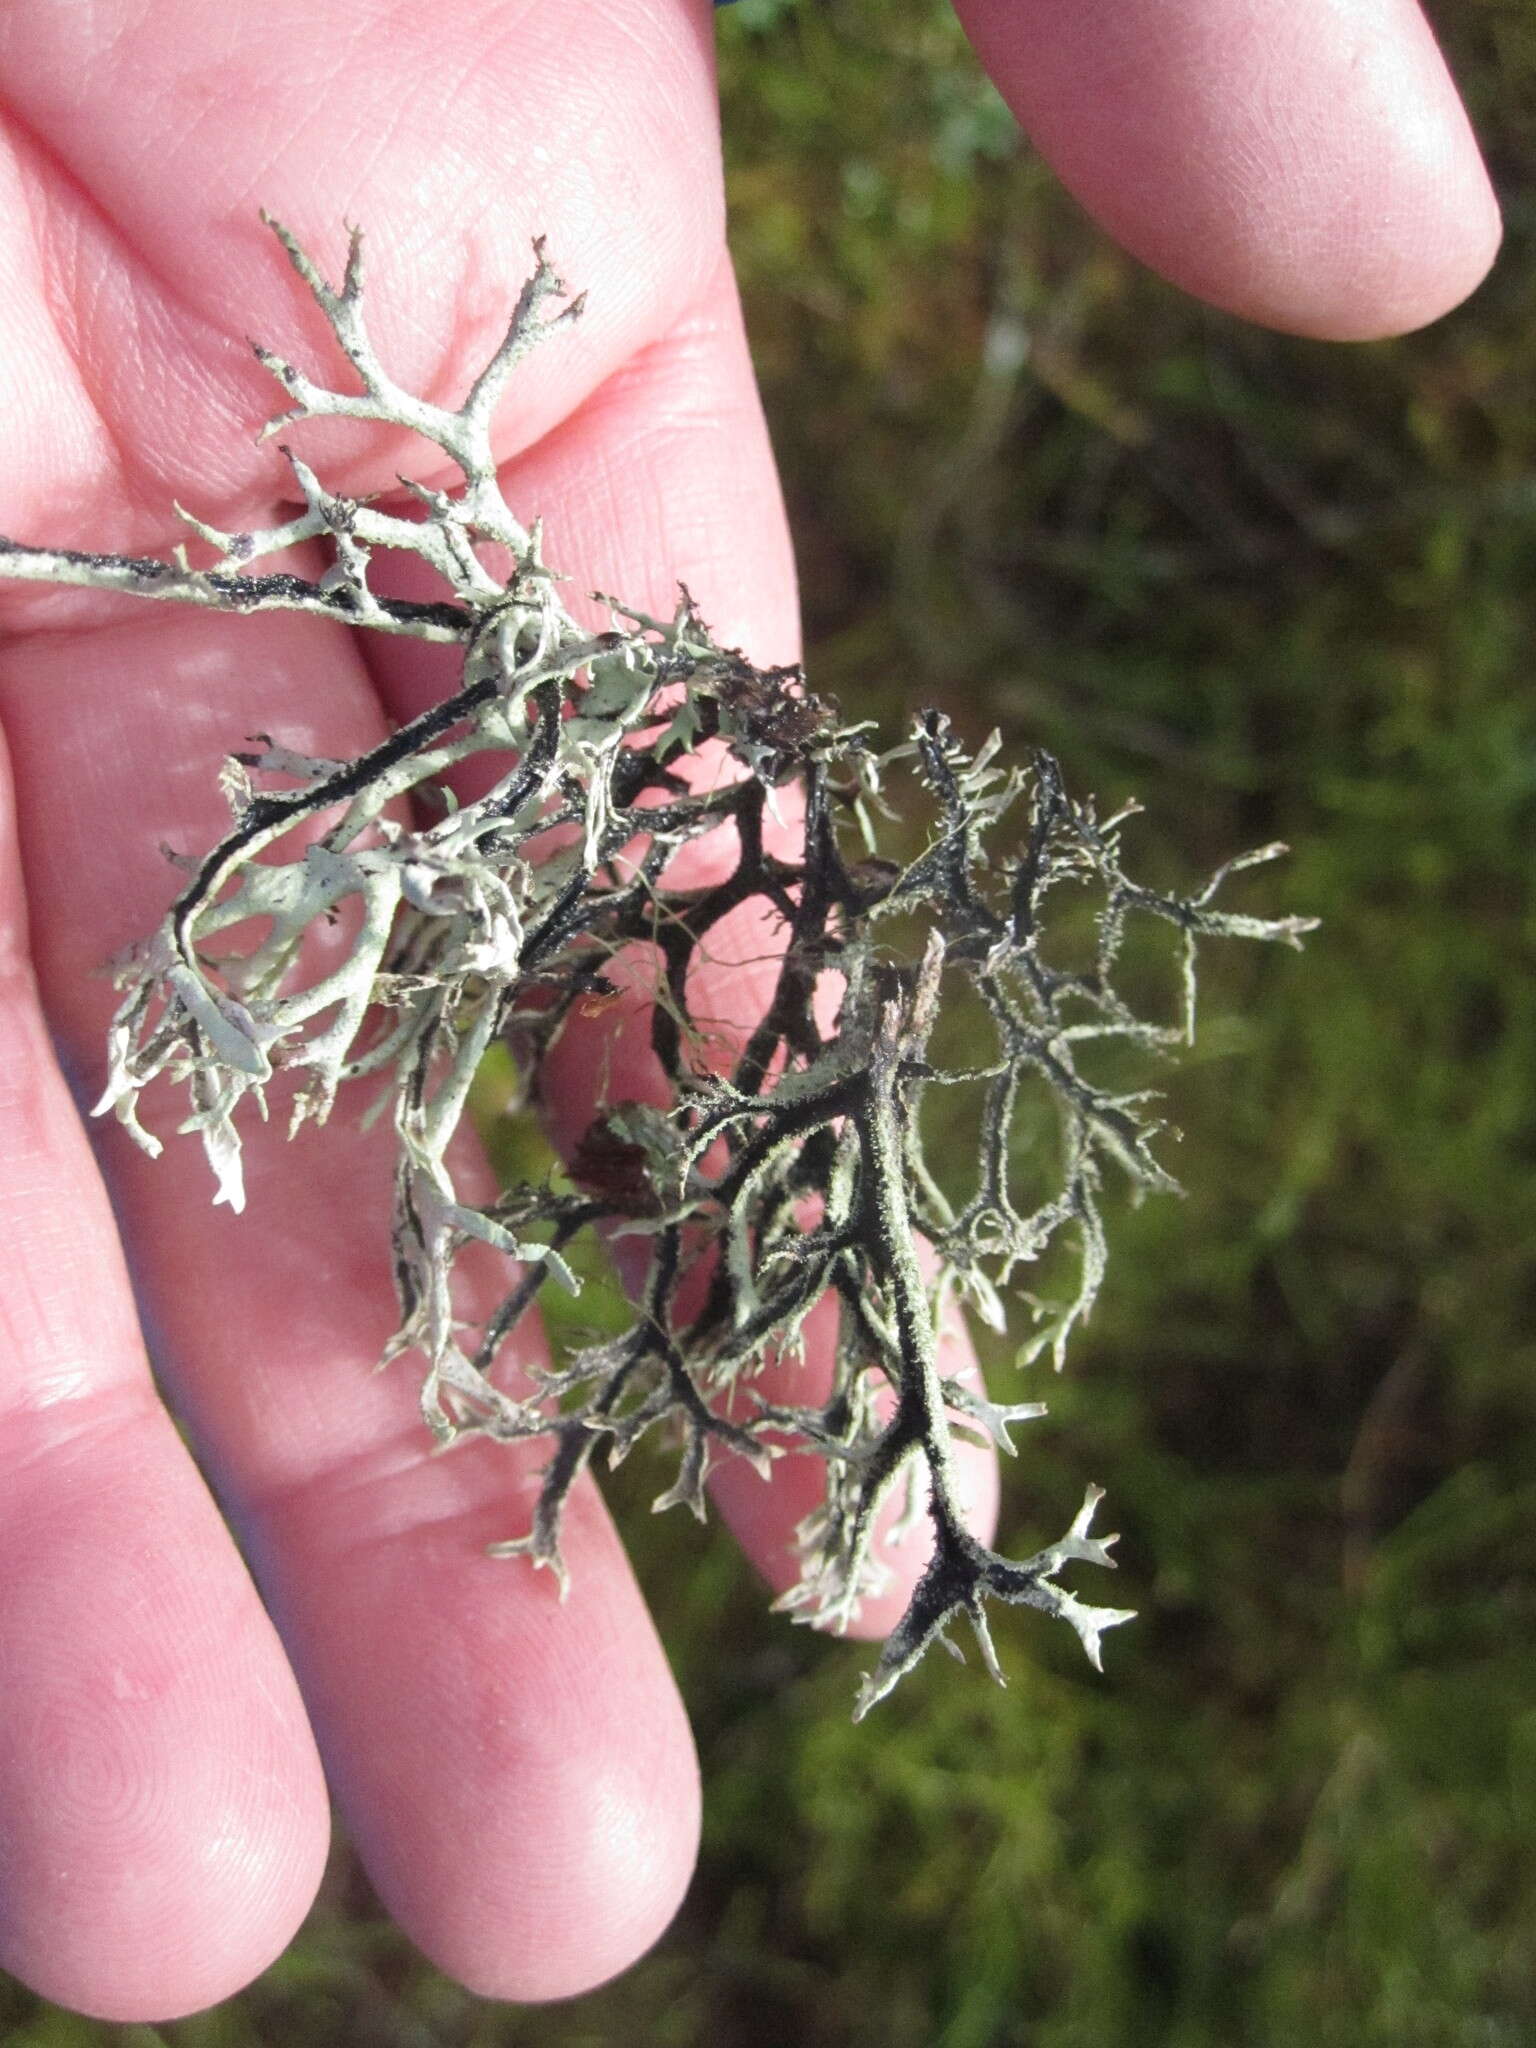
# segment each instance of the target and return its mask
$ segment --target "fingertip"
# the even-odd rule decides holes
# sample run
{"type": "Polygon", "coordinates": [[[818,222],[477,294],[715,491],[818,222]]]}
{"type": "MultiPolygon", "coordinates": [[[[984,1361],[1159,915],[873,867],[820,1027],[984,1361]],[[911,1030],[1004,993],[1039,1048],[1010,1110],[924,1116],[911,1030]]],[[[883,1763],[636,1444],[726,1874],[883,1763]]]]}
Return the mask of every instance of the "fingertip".
{"type": "MultiPolygon", "coordinates": [[[[541,2004],[582,1996],[626,1972],[660,1941],[682,1905],[697,1859],[701,1806],[696,1770],[683,1782],[656,1768],[643,1743],[614,1749],[606,1769],[583,1779],[581,1798],[568,1803],[581,1828],[564,1842],[550,1885],[558,1890],[535,1939],[527,1933],[527,1912],[520,1903],[473,1925],[458,1914],[447,1914],[431,1925],[416,1917],[415,1940],[439,1970],[480,1997],[520,2004],[541,2004]]],[[[527,1891],[536,1894],[542,1879],[533,1867],[527,1891]]]]}
{"type": "Polygon", "coordinates": [[[280,1649],[240,1562],[166,1418],[141,1407],[114,1433],[93,1431],[25,1457],[13,1417],[6,1451],[14,1487],[0,1522],[7,1568],[0,1594],[0,1667],[6,1668],[6,1715],[0,1731],[0,1962],[44,1998],[96,2018],[120,2023],[173,2020],[228,1998],[261,1973],[292,1941],[320,1882],[329,1834],[329,1807],[309,1727],[280,1649]]]}
{"type": "Polygon", "coordinates": [[[347,1827],[386,1910],[438,1969],[482,1997],[530,2004],[582,1994],[631,1966],[663,1933],[685,1894],[697,1853],[701,1807],[697,1763],[685,1712],[621,1548],[593,1488],[579,1485],[566,1507],[560,1540],[570,1579],[564,1601],[549,1573],[486,1550],[524,1523],[531,1504],[529,1473],[506,1445],[464,1444],[445,1460],[409,1461],[356,1496],[339,1487],[305,1488],[284,1498],[282,1515],[299,1559],[279,1562],[279,1600],[347,1827]]]}
{"type": "Polygon", "coordinates": [[[1408,120],[1374,134],[1361,132],[1325,190],[1309,205],[1277,193],[1269,196],[1271,223],[1224,275],[1193,271],[1188,287],[1243,318],[1306,338],[1345,342],[1381,340],[1414,332],[1449,314],[1478,288],[1495,262],[1503,234],[1499,205],[1464,114],[1446,78],[1446,103],[1418,124],[1408,120]]]}
{"type": "MultiPolygon", "coordinates": [[[[463,1837],[453,1847],[458,1866],[446,1884],[386,1882],[393,1913],[437,1968],[481,1997],[527,2005],[584,1995],[630,1968],[666,1933],[688,1890],[698,1855],[702,1800],[691,1734],[675,1690],[634,1687],[616,1662],[598,1658],[558,1697],[543,1693],[548,1713],[517,1795],[517,1856],[492,1855],[472,1877],[463,1866],[463,1837]]],[[[490,1789],[494,1809],[511,1785],[490,1789]]]]}
{"type": "Polygon", "coordinates": [[[1035,143],[1079,201],[1131,253],[1185,290],[1233,314],[1298,335],[1335,340],[1375,339],[1420,328],[1459,304],[1487,274],[1501,238],[1498,207],[1467,116],[1427,24],[1413,0],[1337,0],[1277,9],[1266,0],[1189,0],[1174,9],[1143,0],[956,0],[978,52],[1035,143]]]}
{"type": "Polygon", "coordinates": [[[1489,275],[1502,243],[1503,225],[1498,202],[1475,150],[1470,160],[1422,192],[1419,204],[1391,214],[1387,208],[1361,235],[1358,263],[1339,263],[1320,270],[1305,294],[1287,279],[1287,292],[1249,310],[1240,304],[1232,309],[1286,332],[1328,341],[1374,341],[1410,334],[1439,320],[1465,302],[1489,275]]]}

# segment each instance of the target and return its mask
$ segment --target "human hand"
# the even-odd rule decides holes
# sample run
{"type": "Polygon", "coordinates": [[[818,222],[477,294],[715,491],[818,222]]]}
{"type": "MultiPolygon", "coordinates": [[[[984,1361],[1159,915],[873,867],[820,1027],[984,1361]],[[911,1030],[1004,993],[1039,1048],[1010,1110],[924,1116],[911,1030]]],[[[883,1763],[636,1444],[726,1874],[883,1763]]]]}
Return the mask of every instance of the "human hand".
{"type": "MultiPolygon", "coordinates": [[[[11,1084],[0,1096],[10,1230],[9,1353],[0,1383],[0,1670],[0,1956],[51,1998],[119,2018],[169,2016],[232,1992],[284,1946],[313,1893],[328,1821],[316,1747],[377,1887],[404,1927],[444,1969],[492,1996],[539,1997],[578,1990],[628,1963],[670,1918],[693,1860],[696,1772],[678,1700],[611,1531],[590,1493],[567,1521],[572,1597],[480,1553],[526,1511],[530,1469],[502,1446],[427,1459],[409,1378],[368,1374],[393,1320],[379,1253],[387,1227],[387,1143],[333,1132],[302,1149],[253,1131],[245,1219],[210,1210],[200,1156],[146,1162],[109,1137],[101,1152],[161,1374],[252,1560],[275,1630],[151,1386],[108,1205],[48,1041],[93,1095],[109,995],[90,970],[160,915],[167,885],[154,845],[203,846],[224,822],[207,764],[258,721],[317,754],[352,751],[436,692],[428,658],[399,642],[364,655],[340,629],[267,615],[231,629],[202,613],[140,612],[51,595],[18,604],[0,672],[20,849],[0,879],[11,1084]]],[[[182,0],[77,42],[65,9],[16,5],[0,24],[8,155],[4,529],[29,538],[163,549],[173,496],[228,525],[264,520],[284,479],[247,436],[271,399],[240,338],[246,327],[285,346],[305,311],[253,216],[258,199],[333,258],[343,216],[370,226],[380,347],[406,384],[457,391],[506,315],[539,230],[591,302],[583,327],[519,371],[500,424],[513,501],[546,515],[558,564],[637,601],[664,604],[682,576],[719,632],[768,661],[793,653],[793,572],[723,249],[705,8],[664,0],[436,17],[333,8],[323,49],[287,0],[247,22],[182,0]]],[[[1472,154],[1431,71],[1405,72],[1403,23],[1353,72],[1338,2],[1327,8],[1303,79],[1274,57],[1262,103],[1197,93],[1198,46],[1159,68],[1121,44],[1118,93],[1046,95],[1045,41],[1022,77],[1023,9],[968,9],[973,34],[1070,174],[1131,243],[1215,298],[1309,331],[1364,333],[1430,316],[1468,284],[1492,241],[1472,154]],[[1164,173],[1173,226],[1148,209],[1160,132],[1132,117],[1160,92],[1181,108],[1164,173]],[[1118,169],[1072,142],[1122,105],[1118,169]],[[1366,232],[1385,192],[1415,227],[1401,242],[1366,232]],[[1299,182],[1289,137],[1317,137],[1299,182]],[[1341,76],[1366,81],[1340,115],[1341,76]]],[[[722,1506],[768,1571],[779,1570],[810,1467],[792,1462],[774,1485],[725,1475],[722,1506]]],[[[410,454],[359,434],[330,467],[353,490],[383,487],[410,454]]],[[[592,1076],[573,1059],[566,1122],[579,1131],[592,1076]]],[[[1209,6],[1211,44],[1260,11],[1209,6]]],[[[1109,28],[1076,61],[1103,63],[1109,28]]]]}

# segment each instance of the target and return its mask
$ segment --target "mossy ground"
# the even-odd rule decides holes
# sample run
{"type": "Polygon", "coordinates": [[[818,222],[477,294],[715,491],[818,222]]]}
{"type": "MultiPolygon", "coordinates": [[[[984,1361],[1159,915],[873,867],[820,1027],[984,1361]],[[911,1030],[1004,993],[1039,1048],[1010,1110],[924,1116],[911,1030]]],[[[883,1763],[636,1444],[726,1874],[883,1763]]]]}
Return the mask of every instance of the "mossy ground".
{"type": "Polygon", "coordinates": [[[720,22],[736,248],[800,548],[814,682],[891,727],[922,701],[1061,755],[1073,789],[1144,798],[1142,871],[1185,880],[1235,847],[1282,836],[1294,858],[1248,883],[1255,907],[1323,917],[1305,956],[1207,949],[1201,1047],[1167,1080],[1187,1197],[1114,1214],[1109,1285],[1063,1379],[1005,1397],[1051,1399],[1010,1473],[1005,1543],[1018,1554],[1051,1536],[1090,1478],[1108,1485],[1125,1597],[1143,1617],[1111,1640],[1101,1681],[1066,1634],[1023,1611],[995,1615],[1008,1692],[938,1660],[856,1730],[848,1710],[868,1655],[774,1620],[726,1542],[646,1511],[647,1474],[621,1473],[637,1554],[697,1724],[708,1787],[705,1854],[689,1904],[660,1949],[615,1987],[530,2013],[476,2002],[430,1972],[383,1923],[344,1847],[300,1943],[245,1996],[159,2030],[84,2023],[0,1983],[4,2048],[341,2043],[749,2048],[1230,2048],[1512,2048],[1536,2038],[1536,958],[1536,696],[1531,685],[1536,476],[1536,28],[1525,0],[1469,0],[1440,23],[1486,144],[1509,224],[1498,272],[1468,308],[1407,341],[1343,350],[1247,331],[1142,276],[1094,233],[1014,138],[940,0],[745,0],[720,22]]]}

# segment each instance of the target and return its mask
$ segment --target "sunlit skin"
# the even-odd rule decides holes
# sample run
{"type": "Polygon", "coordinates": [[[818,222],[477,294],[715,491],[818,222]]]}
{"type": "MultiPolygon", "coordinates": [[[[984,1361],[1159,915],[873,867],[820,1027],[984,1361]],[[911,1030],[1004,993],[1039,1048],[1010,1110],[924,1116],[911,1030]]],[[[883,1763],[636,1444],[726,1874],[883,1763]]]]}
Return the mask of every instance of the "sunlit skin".
{"type": "MultiPolygon", "coordinates": [[[[95,1096],[111,990],[92,970],[160,916],[169,880],[157,846],[203,847],[224,822],[212,768],[256,724],[315,754],[354,752],[441,687],[442,667],[421,649],[276,615],[246,620],[7,590],[0,699],[10,765],[0,869],[4,1283],[0,1333],[0,1962],[50,1999],[117,2020],[169,2018],[235,1993],[286,1947],[313,1897],[329,1832],[327,1781],[389,1910],[439,1967],[485,1995],[527,1999],[579,1992],[629,1964],[667,1925],[694,1862],[700,1795],[686,1718],[614,1532],[590,1492],[566,1525],[573,1592],[482,1554],[524,1515],[530,1471],[489,1445],[427,1456],[409,1372],[370,1374],[394,1311],[379,1250],[388,1209],[388,1133],[286,1147],[274,1129],[251,1132],[248,1214],[215,1211],[195,1145],[149,1163],[110,1132],[87,1140],[72,1095],[95,1096]],[[151,1383],[142,1334],[245,1553],[243,1558],[151,1383]]],[[[498,425],[511,502],[545,516],[559,567],[658,609],[683,577],[721,637],[770,662],[796,651],[793,560],[724,245],[710,9],[702,0],[507,0],[426,10],[394,0],[333,0],[318,37],[313,6],[13,2],[1,12],[0,530],[32,540],[163,550],[174,497],[230,528],[275,518],[286,472],[251,436],[272,397],[244,336],[321,354],[324,333],[255,217],[264,204],[335,270],[346,219],[370,228],[377,340],[403,384],[446,399],[482,361],[543,232],[591,307],[577,334],[518,373],[498,425]]],[[[1086,206],[1137,255],[1218,306],[1301,333],[1344,340],[1411,329],[1458,303],[1493,259],[1497,213],[1464,117],[1421,18],[1401,0],[963,0],[966,29],[1032,136],[1086,206]]],[[[728,1520],[775,1584],[806,1480],[729,1482],[728,1520]]],[[[348,490],[384,487],[411,451],[376,433],[322,428],[306,448],[348,490]]],[[[560,1079],[563,1125],[579,1129],[597,1063],[573,1044],[560,1079]]],[[[995,1485],[975,1473],[975,1515],[988,1522],[995,1485]]]]}

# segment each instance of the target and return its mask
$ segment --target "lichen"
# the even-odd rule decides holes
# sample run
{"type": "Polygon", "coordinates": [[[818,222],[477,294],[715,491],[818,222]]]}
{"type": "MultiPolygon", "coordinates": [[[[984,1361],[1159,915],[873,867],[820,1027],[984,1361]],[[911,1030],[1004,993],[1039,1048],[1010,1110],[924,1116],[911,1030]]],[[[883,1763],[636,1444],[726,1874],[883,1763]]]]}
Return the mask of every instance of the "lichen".
{"type": "Polygon", "coordinates": [[[388,1353],[422,1360],[422,1414],[437,1438],[546,1439],[550,1451],[530,1527],[494,1547],[563,1574],[561,1512],[580,1473],[666,1428],[679,1444],[677,1478],[656,1503],[704,1510],[706,1475],[717,1457],[825,1459],[826,1499],[799,1529],[800,1580],[783,1602],[800,1618],[845,1628],[881,1579],[880,1510],[903,1488],[930,1520],[933,1553],[857,1702],[861,1715],[963,1616],[997,1677],[984,1603],[1022,1602],[1068,1621],[1097,1666],[1102,1633],[1130,1615],[1084,1603],[1058,1581],[1069,1562],[1111,1565],[1111,1536],[1093,1536],[1094,1486],[1061,1541],[1017,1562],[992,1551],[966,1527],[955,1474],[957,1437],[1014,1449],[1012,1427],[1045,1412],[1040,1402],[998,1403],[942,1367],[938,1331],[959,1303],[1002,1329],[1007,1298],[1053,1244],[1075,1248],[1075,1281],[1064,1303],[1028,1298],[1023,1358],[1061,1358],[1104,1278],[1106,1166],[1138,1193],[1175,1186],[1155,1154],[1156,1099],[1093,1078],[1108,1044],[1159,1054],[1193,1034],[1196,944],[1213,935],[1298,943],[1309,919],[1255,917],[1214,907],[1227,877],[1284,849],[1260,847],[1182,897],[1135,883],[1121,864],[1126,810],[1105,819],[1068,794],[1049,755],[1007,768],[995,737],[972,749],[933,711],[888,749],[807,690],[798,669],[762,669],[714,638],[686,589],[667,619],[606,599],[612,626],[593,633],[567,610],[541,538],[504,500],[490,437],[494,406],[516,363],[579,315],[541,248],[500,346],[455,411],[405,393],[379,364],[364,322],[361,236],[337,291],[274,223],[362,388],[337,392],[258,348],[291,404],[264,432],[334,415],[412,431],[449,458],[462,479],[452,491],[411,484],[417,518],[333,492],[286,446],[305,510],[276,529],[232,534],[182,512],[212,562],[126,558],[0,542],[0,572],[239,612],[292,608],[460,648],[462,669],[452,694],[352,761],[313,760],[264,735],[224,765],[231,829],[191,871],[160,927],[122,960],[103,1102],[150,1153],[161,1148],[137,1114],[151,1083],[183,1087],[222,1202],[241,1208],[244,1098],[293,1084],[292,1125],[324,1124],[343,1088],[392,1116],[398,1150],[391,1259],[401,1321],[388,1353]],[[511,1043],[531,1091],[573,1013],[607,1003],[621,953],[651,962],[650,1047],[671,1091],[668,1107],[614,1101],[586,1130],[565,1185],[515,1184],[478,1203],[455,1184],[452,1150],[476,1071],[495,1041],[511,1043]],[[647,1259],[628,1328],[510,1386],[500,1369],[509,1334],[547,1286],[575,1286],[566,1254],[589,1231],[642,1242],[647,1259]],[[690,1011],[690,976],[725,920],[745,914],[775,935],[771,991],[755,1026],[730,1035],[690,1011]],[[1140,918],[1171,926],[1183,963],[1179,1015],[1149,1022],[1120,996],[1114,974],[1128,924],[1140,918]],[[765,1361],[796,1354],[808,1314],[828,1294],[838,1315],[830,1382],[814,1406],[772,1401],[756,1382],[765,1361]],[[922,1110],[945,1091],[969,1091],[979,1137],[963,1179],[933,1163],[922,1110]],[[410,603],[374,592],[369,562],[378,549],[414,553],[442,579],[440,600],[410,603]],[[471,1244],[501,1255],[504,1289],[492,1312],[466,1325],[454,1270],[471,1244]],[[957,1065],[935,1051],[937,1021],[956,1000],[980,1010],[987,1044],[957,1065]],[[1053,895],[1092,901],[1092,945],[1070,965],[1052,940],[1053,895]],[[1045,1168],[1019,1107],[1043,1091],[1056,1108],[1048,1190],[1026,1198],[1045,1168]],[[312,539],[329,542],[332,566],[317,583],[260,565],[312,539]],[[708,834],[724,850],[708,883],[678,880],[677,854],[708,834]],[[310,932],[339,919],[348,943],[316,978],[303,965],[310,932]],[[495,764],[485,793],[456,803],[443,778],[482,753],[495,764]],[[900,782],[908,809],[893,832],[891,790],[900,782]]]}

